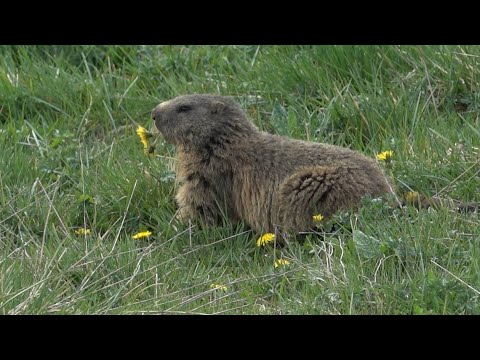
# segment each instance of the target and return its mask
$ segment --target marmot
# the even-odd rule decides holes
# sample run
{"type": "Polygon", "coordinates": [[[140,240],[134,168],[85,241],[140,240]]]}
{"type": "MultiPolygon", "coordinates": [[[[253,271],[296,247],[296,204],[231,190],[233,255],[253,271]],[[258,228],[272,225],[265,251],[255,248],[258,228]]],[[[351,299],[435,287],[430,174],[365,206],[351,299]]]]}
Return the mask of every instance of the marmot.
{"type": "Polygon", "coordinates": [[[152,115],[156,126],[166,141],[175,145],[178,160],[176,176],[180,186],[176,195],[180,220],[196,219],[201,218],[209,224],[216,224],[225,216],[234,222],[242,220],[259,233],[274,232],[276,228],[301,232],[314,228],[313,215],[321,214],[326,220],[339,210],[358,207],[363,196],[368,195],[374,197],[386,193],[393,193],[392,187],[375,161],[355,151],[334,145],[298,140],[262,132],[249,120],[239,104],[229,97],[199,94],[180,96],[161,103],[153,110],[152,115]]]}

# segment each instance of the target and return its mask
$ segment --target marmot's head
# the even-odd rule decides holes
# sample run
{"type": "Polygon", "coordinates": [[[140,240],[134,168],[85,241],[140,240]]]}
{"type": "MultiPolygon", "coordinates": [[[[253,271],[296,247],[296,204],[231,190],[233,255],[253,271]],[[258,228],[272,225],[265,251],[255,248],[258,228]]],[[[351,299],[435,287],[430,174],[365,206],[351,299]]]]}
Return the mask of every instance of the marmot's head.
{"type": "Polygon", "coordinates": [[[171,100],[160,103],[152,112],[152,116],[155,122],[157,128],[165,139],[167,141],[175,145],[186,145],[196,147],[202,147],[212,142],[216,143],[223,141],[227,144],[236,138],[248,136],[256,130],[255,126],[246,118],[245,114],[239,105],[232,99],[228,97],[213,95],[195,94],[189,95],[179,96],[171,100]]]}

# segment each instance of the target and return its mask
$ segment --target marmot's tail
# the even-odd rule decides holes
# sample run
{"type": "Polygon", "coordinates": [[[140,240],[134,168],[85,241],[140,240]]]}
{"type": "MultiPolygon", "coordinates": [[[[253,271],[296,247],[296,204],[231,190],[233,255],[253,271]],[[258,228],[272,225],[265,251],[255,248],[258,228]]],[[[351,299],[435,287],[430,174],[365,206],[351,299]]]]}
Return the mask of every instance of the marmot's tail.
{"type": "Polygon", "coordinates": [[[436,209],[443,208],[447,208],[456,210],[460,212],[475,212],[479,210],[479,204],[475,202],[462,202],[457,200],[432,197],[428,197],[424,195],[417,192],[406,192],[403,197],[402,205],[408,205],[426,209],[431,207],[436,209]]]}

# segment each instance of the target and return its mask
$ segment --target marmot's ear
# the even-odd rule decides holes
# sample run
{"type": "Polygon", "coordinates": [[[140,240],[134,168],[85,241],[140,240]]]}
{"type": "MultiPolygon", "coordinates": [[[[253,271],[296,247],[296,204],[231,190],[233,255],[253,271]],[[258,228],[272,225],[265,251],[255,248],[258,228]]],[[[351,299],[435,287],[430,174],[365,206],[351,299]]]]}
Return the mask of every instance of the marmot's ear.
{"type": "Polygon", "coordinates": [[[221,114],[223,111],[225,107],[225,104],[223,102],[219,101],[215,101],[212,105],[212,111],[211,109],[212,114],[221,114]]]}

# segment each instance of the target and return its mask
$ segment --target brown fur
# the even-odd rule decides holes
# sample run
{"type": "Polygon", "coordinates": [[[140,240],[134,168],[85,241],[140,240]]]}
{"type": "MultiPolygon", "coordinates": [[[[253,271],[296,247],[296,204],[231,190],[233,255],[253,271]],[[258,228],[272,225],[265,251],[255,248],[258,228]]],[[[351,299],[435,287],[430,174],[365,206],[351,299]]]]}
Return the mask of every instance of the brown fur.
{"type": "Polygon", "coordinates": [[[373,160],[355,151],[332,145],[302,141],[261,132],[248,120],[244,111],[230,98],[211,95],[184,95],[160,104],[152,111],[156,126],[166,140],[175,145],[178,159],[177,179],[181,184],[176,196],[179,207],[179,216],[182,220],[201,218],[209,224],[218,223],[224,215],[233,221],[242,220],[259,232],[273,232],[277,226],[296,231],[305,231],[314,226],[313,215],[320,213],[327,219],[340,209],[354,208],[358,206],[362,197],[366,195],[376,196],[392,191],[382,171],[373,160]]]}

